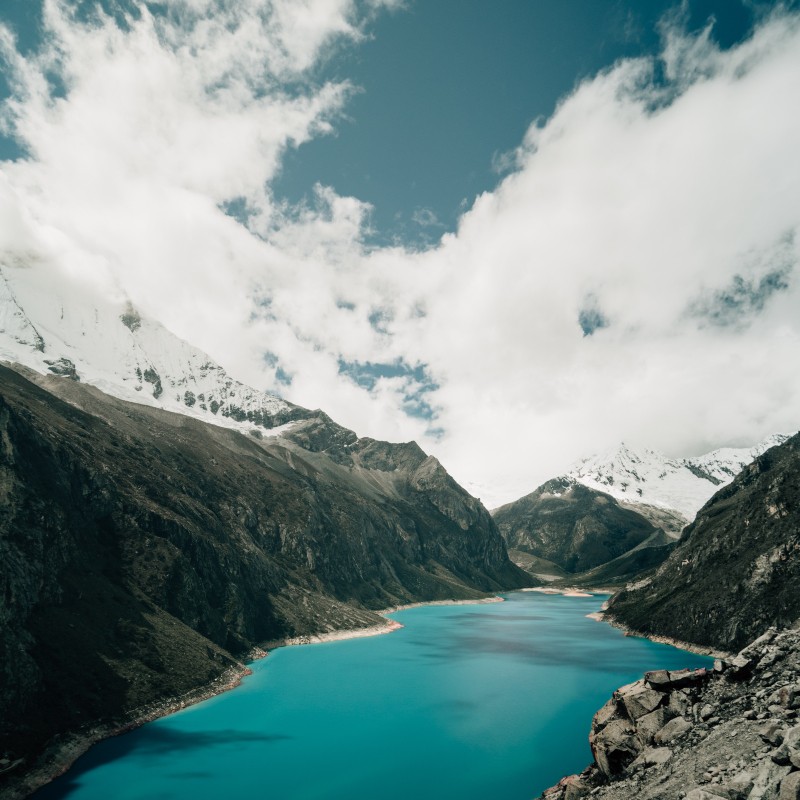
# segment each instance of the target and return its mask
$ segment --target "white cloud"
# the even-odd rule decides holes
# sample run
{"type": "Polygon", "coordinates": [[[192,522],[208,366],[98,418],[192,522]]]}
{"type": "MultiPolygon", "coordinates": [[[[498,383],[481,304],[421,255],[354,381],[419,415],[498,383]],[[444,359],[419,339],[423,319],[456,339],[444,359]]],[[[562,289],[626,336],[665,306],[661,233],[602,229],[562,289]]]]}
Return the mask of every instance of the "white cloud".
{"type": "MultiPolygon", "coordinates": [[[[298,209],[276,204],[269,189],[286,149],[331,129],[352,90],[345,84],[316,86],[308,75],[334,43],[364,37],[364,20],[351,0],[170,0],[166,18],[143,13],[124,31],[107,18],[99,25],[80,24],[55,0],[48,0],[49,49],[37,58],[22,60],[6,37],[1,47],[21,86],[7,113],[32,158],[2,167],[7,182],[0,211],[0,233],[7,248],[44,251],[79,278],[128,294],[140,306],[254,385],[273,385],[298,404],[321,408],[361,434],[393,439],[415,438],[491,505],[522,495],[579,457],[622,440],[686,454],[800,427],[800,292],[797,266],[800,219],[800,108],[794,100],[800,77],[800,23],[797,15],[777,14],[736,50],[719,52],[706,34],[693,39],[671,29],[666,42],[667,84],[655,80],[652,60],[624,61],[578,87],[547,121],[533,125],[514,157],[515,168],[493,192],[482,195],[434,249],[412,253],[399,248],[366,249],[362,237],[370,207],[320,186],[310,206],[298,209]],[[340,370],[341,362],[426,365],[426,382],[407,374],[360,386],[340,370]],[[439,417],[431,424],[403,413],[405,399],[423,386],[439,417]],[[239,199],[247,206],[249,228],[222,213],[220,205],[239,199]],[[67,92],[55,96],[42,77],[47,68],[63,76],[67,92]],[[586,335],[579,316],[588,309],[606,321],[586,335]],[[780,272],[780,287],[748,301],[770,275],[780,272]],[[274,377],[278,368],[292,377],[287,388],[274,377]]],[[[372,2],[369,12],[399,3],[372,2]]]]}

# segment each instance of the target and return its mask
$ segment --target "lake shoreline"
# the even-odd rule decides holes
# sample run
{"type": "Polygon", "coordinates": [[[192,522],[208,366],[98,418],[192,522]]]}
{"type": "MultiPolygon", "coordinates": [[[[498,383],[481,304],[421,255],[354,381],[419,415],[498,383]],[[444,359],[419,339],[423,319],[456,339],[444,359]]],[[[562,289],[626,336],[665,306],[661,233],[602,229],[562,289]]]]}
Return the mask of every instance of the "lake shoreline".
{"type": "Polygon", "coordinates": [[[633,629],[618,621],[606,611],[594,612],[599,616],[587,615],[592,618],[610,625],[622,631],[626,637],[641,638],[657,643],[670,645],[679,649],[699,655],[708,656],[718,659],[724,659],[729,660],[733,658],[734,654],[719,650],[714,648],[680,640],[671,637],[654,634],[647,634],[633,629]]]}
{"type": "MultiPolygon", "coordinates": [[[[162,700],[131,712],[127,718],[120,721],[92,725],[87,729],[68,734],[58,742],[50,745],[34,765],[17,780],[0,790],[0,800],[22,800],[68,772],[80,758],[101,741],[130,732],[146,724],[235,689],[253,672],[247,665],[268,656],[271,651],[279,647],[347,640],[391,633],[404,627],[401,623],[387,618],[386,624],[268,641],[248,652],[240,663],[228,669],[215,679],[180,696],[162,700]]],[[[414,603],[391,607],[375,612],[380,615],[431,605],[459,605],[503,602],[503,597],[494,597],[459,600],[442,600],[414,603]]]]}
{"type": "MultiPolygon", "coordinates": [[[[369,637],[391,633],[404,627],[401,623],[391,619],[387,619],[385,624],[359,628],[345,629],[316,634],[310,634],[268,641],[250,651],[245,660],[247,664],[265,657],[272,651],[281,647],[322,643],[369,637]]],[[[482,604],[504,602],[504,598],[497,596],[483,598],[452,600],[444,600],[424,601],[394,606],[373,612],[383,617],[401,611],[421,607],[450,606],[482,604]]]]}
{"type": "MultiPolygon", "coordinates": [[[[93,746],[104,740],[130,732],[146,724],[235,689],[252,671],[247,665],[268,656],[270,652],[280,647],[330,642],[369,637],[391,633],[404,627],[399,621],[387,619],[386,624],[285,638],[266,642],[247,653],[242,662],[228,669],[214,680],[177,697],[165,699],[134,711],[127,719],[94,726],[68,735],[45,751],[38,763],[16,781],[0,792],[0,800],[22,800],[64,774],[93,746]]],[[[626,636],[644,638],[657,643],[667,644],[692,653],[720,658],[729,658],[729,654],[661,636],[648,636],[629,629],[615,620],[604,609],[585,616],[621,629],[626,636]]],[[[442,600],[404,604],[391,607],[375,612],[383,616],[410,609],[432,606],[476,605],[505,602],[503,597],[494,596],[482,598],[459,600],[442,600]]],[[[596,592],[569,587],[563,589],[539,590],[540,594],[582,598],[597,596],[596,592]]]]}
{"type": "Polygon", "coordinates": [[[133,731],[145,724],[205,701],[231,690],[240,685],[243,679],[253,673],[245,664],[240,663],[235,667],[230,667],[213,680],[179,696],[165,699],[135,710],[126,719],[93,725],[86,729],[66,734],[58,743],[51,743],[34,766],[17,780],[0,791],[0,800],[22,800],[68,772],[81,757],[93,746],[104,740],[133,731]]]}

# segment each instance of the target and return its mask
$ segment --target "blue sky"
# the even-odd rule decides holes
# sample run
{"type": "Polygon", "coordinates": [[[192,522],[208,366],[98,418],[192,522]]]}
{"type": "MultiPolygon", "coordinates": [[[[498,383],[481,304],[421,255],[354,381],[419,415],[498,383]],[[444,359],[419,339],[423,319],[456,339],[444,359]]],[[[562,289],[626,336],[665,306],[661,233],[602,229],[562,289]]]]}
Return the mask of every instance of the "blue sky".
{"type": "MultiPolygon", "coordinates": [[[[399,8],[378,15],[365,26],[365,38],[358,46],[332,50],[304,79],[318,83],[328,80],[349,81],[355,88],[332,132],[288,150],[272,186],[276,195],[293,203],[311,199],[316,182],[371,204],[369,241],[380,245],[398,241],[420,247],[432,244],[447,230],[454,230],[458,219],[480,193],[493,189],[503,171],[503,156],[515,150],[533,120],[551,116],[557,103],[581,81],[620,59],[658,51],[661,23],[665,15],[678,13],[672,0],[437,0],[407,0],[399,8]]],[[[682,12],[687,30],[700,30],[713,20],[712,38],[726,48],[747,37],[759,13],[777,3],[753,3],[748,0],[690,0],[682,12]]],[[[20,50],[27,51],[41,44],[41,0],[4,0],[0,14],[19,35],[20,50]]],[[[21,147],[10,137],[0,137],[0,158],[19,156],[21,147]]],[[[109,13],[131,7],[131,3],[105,1],[109,13]]],[[[69,4],[90,13],[93,3],[84,1],[69,4]]],[[[163,13],[162,3],[149,3],[154,13],[163,13]]]]}
{"type": "MultiPolygon", "coordinates": [[[[478,194],[496,186],[503,156],[516,148],[533,120],[550,116],[559,100],[579,82],[619,59],[657,51],[660,42],[659,22],[675,5],[669,0],[626,1],[614,0],[498,0],[439,0],[423,2],[415,1],[371,24],[369,40],[336,56],[320,70],[320,75],[351,79],[361,90],[348,103],[346,114],[335,135],[315,139],[287,156],[275,190],[296,201],[317,181],[373,204],[370,222],[376,228],[376,241],[435,241],[446,230],[454,230],[458,218],[478,194]]],[[[714,18],[713,38],[726,48],[742,39],[752,28],[755,14],[751,4],[735,0],[694,0],[688,4],[687,28],[700,29],[714,18]]]]}
{"type": "Polygon", "coordinates": [[[360,434],[395,440],[416,439],[489,506],[510,500],[563,470],[570,462],[621,440],[686,456],[799,428],[800,378],[790,367],[800,359],[800,166],[796,153],[800,132],[800,13],[797,2],[566,0],[165,0],[159,3],[3,0],[1,14],[0,260],[7,264],[43,259],[117,303],[122,298],[211,355],[237,377],[307,407],[319,407],[360,434]]]}

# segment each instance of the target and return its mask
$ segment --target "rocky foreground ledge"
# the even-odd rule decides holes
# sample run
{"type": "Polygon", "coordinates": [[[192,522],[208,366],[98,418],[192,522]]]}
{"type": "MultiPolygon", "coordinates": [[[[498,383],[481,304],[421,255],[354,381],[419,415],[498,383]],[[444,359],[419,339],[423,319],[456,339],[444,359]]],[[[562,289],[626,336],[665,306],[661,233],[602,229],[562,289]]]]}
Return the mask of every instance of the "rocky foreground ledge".
{"type": "Polygon", "coordinates": [[[615,691],[611,699],[594,715],[589,740],[595,760],[582,774],[569,776],[542,794],[540,800],[576,800],[587,797],[606,800],[800,800],[800,630],[770,630],[729,660],[717,659],[712,669],[647,672],[643,679],[615,691]]]}

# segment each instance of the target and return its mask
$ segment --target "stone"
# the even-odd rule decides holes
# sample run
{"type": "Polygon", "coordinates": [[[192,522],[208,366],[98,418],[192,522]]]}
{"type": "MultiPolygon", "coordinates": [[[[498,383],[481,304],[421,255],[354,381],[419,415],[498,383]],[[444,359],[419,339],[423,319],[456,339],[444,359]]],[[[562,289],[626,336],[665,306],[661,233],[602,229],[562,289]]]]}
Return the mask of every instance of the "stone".
{"type": "Polygon", "coordinates": [[[728,783],[728,789],[731,796],[731,800],[746,800],[753,787],[754,783],[753,775],[748,771],[744,770],[733,777],[728,783]]]}
{"type": "Polygon", "coordinates": [[[644,761],[647,766],[658,766],[666,763],[672,756],[672,749],[665,747],[661,747],[657,748],[647,748],[642,754],[644,761]]]}
{"type": "Polygon", "coordinates": [[[783,686],[778,692],[778,703],[785,708],[792,709],[797,707],[797,694],[794,686],[783,686]]]}
{"type": "Polygon", "coordinates": [[[688,714],[690,709],[691,703],[690,698],[681,690],[675,690],[669,694],[669,699],[667,705],[673,716],[684,716],[688,714]]]}
{"type": "Polygon", "coordinates": [[[771,760],[775,763],[781,765],[788,765],[790,762],[788,750],[785,744],[783,744],[770,754],[771,760]]]}
{"type": "Polygon", "coordinates": [[[793,772],[782,779],[780,787],[779,800],[800,800],[800,772],[793,772]]]}
{"type": "Polygon", "coordinates": [[[682,717],[677,717],[669,722],[660,730],[655,734],[654,738],[655,744],[662,745],[675,741],[685,735],[688,731],[692,729],[692,725],[689,721],[682,717]]]}
{"type": "Polygon", "coordinates": [[[710,673],[704,668],[697,669],[687,669],[675,671],[658,670],[645,672],[644,680],[654,689],[664,691],[668,691],[674,689],[697,685],[705,680],[710,673]]]}
{"type": "Polygon", "coordinates": [[[706,721],[714,715],[715,710],[714,706],[709,704],[705,704],[700,710],[699,715],[702,720],[706,721]]]}
{"type": "Polygon", "coordinates": [[[748,677],[752,672],[756,663],[754,659],[740,654],[729,663],[728,673],[734,678],[741,679],[748,677]]]}
{"type": "Polygon", "coordinates": [[[714,793],[714,792],[699,788],[695,788],[686,794],[684,800],[729,800],[726,796],[714,793]]]}
{"type": "Polygon", "coordinates": [[[626,768],[639,754],[641,747],[635,736],[634,728],[628,720],[616,719],[609,723],[599,732],[590,734],[590,746],[596,762],[599,768],[606,777],[613,778],[622,775],[626,768]]]}
{"type": "Polygon", "coordinates": [[[655,734],[665,726],[672,719],[677,715],[667,707],[661,707],[652,712],[641,717],[636,722],[636,732],[639,739],[643,745],[649,745],[653,740],[655,734]]]}
{"type": "Polygon", "coordinates": [[[562,781],[564,788],[563,800],[579,800],[587,796],[591,792],[591,787],[582,780],[579,776],[574,775],[566,778],[562,781]]]}
{"type": "Polygon", "coordinates": [[[777,765],[767,759],[755,777],[753,788],[748,796],[748,800],[771,800],[778,796],[777,788],[785,777],[790,771],[790,767],[777,765]]]}
{"type": "Polygon", "coordinates": [[[672,756],[672,749],[665,747],[658,748],[647,748],[639,754],[639,756],[629,765],[628,770],[633,771],[639,768],[645,769],[656,766],[660,766],[668,762],[672,756]]]}
{"type": "Polygon", "coordinates": [[[666,670],[653,670],[645,673],[644,678],[645,682],[649,684],[652,687],[658,689],[669,687],[669,672],[666,670]]]}
{"type": "Polygon", "coordinates": [[[603,705],[596,713],[593,719],[592,728],[598,730],[598,731],[607,725],[618,713],[618,707],[616,699],[612,698],[603,705]]]}
{"type": "Polygon", "coordinates": [[[760,727],[758,731],[759,737],[765,742],[775,747],[779,745],[783,742],[784,737],[781,731],[781,725],[775,721],[769,721],[760,727]]]}
{"type": "Polygon", "coordinates": [[[796,726],[786,731],[784,739],[784,745],[786,749],[789,762],[796,768],[800,768],[800,726],[796,726]]]}
{"type": "Polygon", "coordinates": [[[614,697],[622,703],[629,717],[635,720],[655,710],[662,702],[665,696],[664,694],[646,686],[642,680],[616,690],[614,697]]]}

